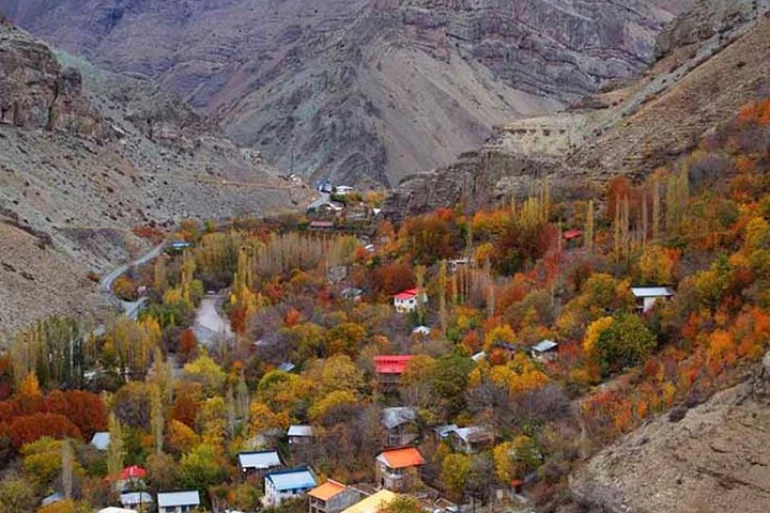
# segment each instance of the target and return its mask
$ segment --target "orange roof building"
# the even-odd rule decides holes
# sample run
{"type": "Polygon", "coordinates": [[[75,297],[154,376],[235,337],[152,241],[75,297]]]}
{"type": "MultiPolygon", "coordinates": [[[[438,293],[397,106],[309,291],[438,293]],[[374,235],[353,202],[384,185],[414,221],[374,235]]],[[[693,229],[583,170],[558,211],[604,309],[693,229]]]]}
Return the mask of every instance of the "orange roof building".
{"type": "Polygon", "coordinates": [[[391,469],[401,469],[423,465],[425,461],[419,450],[414,447],[406,447],[408,448],[393,449],[384,451],[378,455],[377,460],[379,462],[391,469]]]}
{"type": "Polygon", "coordinates": [[[329,480],[307,493],[309,496],[323,501],[327,501],[346,490],[346,486],[338,482],[331,480],[329,480]]]}
{"type": "Polygon", "coordinates": [[[359,491],[333,480],[329,480],[308,492],[309,498],[309,513],[340,513],[344,510],[357,503],[360,499],[361,495],[359,491]]]}

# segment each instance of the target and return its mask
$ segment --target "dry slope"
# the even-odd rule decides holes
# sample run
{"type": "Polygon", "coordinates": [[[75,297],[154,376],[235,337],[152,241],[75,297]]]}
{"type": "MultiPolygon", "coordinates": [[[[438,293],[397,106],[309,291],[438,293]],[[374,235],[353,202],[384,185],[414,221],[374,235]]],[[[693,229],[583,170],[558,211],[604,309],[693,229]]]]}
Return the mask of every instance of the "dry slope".
{"type": "Polygon", "coordinates": [[[307,189],[292,187],[261,162],[257,152],[241,149],[207,126],[179,100],[142,81],[100,73],[86,64],[63,68],[50,48],[9,24],[0,24],[0,299],[0,332],[12,330],[48,314],[87,312],[100,302],[95,285],[84,278],[89,271],[101,272],[140,248],[142,243],[131,236],[131,228],[146,224],[169,225],[186,216],[201,218],[221,218],[242,214],[259,214],[282,209],[292,209],[306,200],[307,189]]]}
{"type": "Polygon", "coordinates": [[[110,69],[144,74],[185,95],[195,106],[218,119],[234,139],[262,151],[269,163],[317,177],[329,175],[337,182],[370,179],[392,185],[405,175],[450,163],[455,155],[478,146],[491,134],[491,127],[519,117],[548,113],[610,81],[633,77],[653,60],[655,36],[674,15],[690,5],[693,0],[486,0],[472,1],[460,0],[238,0],[198,2],[175,0],[0,0],[0,8],[30,31],[110,69]]]}
{"type": "Polygon", "coordinates": [[[722,513],[728,511],[747,513],[767,513],[770,502],[770,435],[770,352],[763,364],[746,383],[718,394],[706,403],[688,411],[682,420],[672,414],[652,422],[595,456],[586,467],[574,476],[571,483],[573,494],[593,511],[612,513],[722,513]]]}

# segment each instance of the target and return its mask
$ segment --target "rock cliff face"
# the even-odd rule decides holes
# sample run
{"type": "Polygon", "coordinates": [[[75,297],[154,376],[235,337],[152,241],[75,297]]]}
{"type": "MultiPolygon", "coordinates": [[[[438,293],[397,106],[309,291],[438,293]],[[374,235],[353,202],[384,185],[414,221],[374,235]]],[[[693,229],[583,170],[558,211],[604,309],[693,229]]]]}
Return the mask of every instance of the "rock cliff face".
{"type": "Polygon", "coordinates": [[[345,0],[258,0],[191,2],[176,0],[62,0],[53,5],[45,0],[0,0],[0,6],[17,22],[34,33],[110,69],[149,75],[185,96],[204,113],[214,116],[234,140],[260,150],[271,164],[315,177],[331,176],[335,182],[373,179],[392,186],[406,175],[449,164],[457,154],[476,148],[492,134],[492,127],[515,119],[552,112],[611,81],[633,78],[653,60],[655,36],[672,17],[693,0],[345,0]]]}
{"type": "MultiPolygon", "coordinates": [[[[746,2],[747,7],[740,16],[726,16],[731,21],[716,31],[696,31],[703,36],[690,43],[690,31],[678,32],[675,28],[667,29],[665,47],[671,50],[649,69],[642,78],[605,93],[594,93],[578,103],[582,109],[543,119],[523,119],[500,130],[472,157],[438,169],[424,176],[412,175],[403,179],[390,198],[385,212],[396,218],[442,206],[449,206],[466,197],[506,199],[512,194],[526,194],[534,181],[549,177],[552,187],[574,194],[601,186],[610,178],[620,173],[639,178],[693,150],[707,131],[732,118],[745,103],[770,95],[770,49],[765,42],[770,39],[770,2],[746,2]]],[[[697,26],[700,20],[725,20],[723,16],[704,9],[705,2],[690,15],[678,21],[676,27],[697,26]]],[[[719,7],[729,4],[720,0],[709,0],[719,7]]],[[[744,2],[737,2],[731,7],[738,8],[744,2]]]]}
{"type": "Polygon", "coordinates": [[[89,136],[97,135],[101,129],[101,117],[82,96],[82,78],[79,71],[73,68],[63,69],[45,44],[30,39],[24,34],[6,24],[0,34],[0,52],[2,56],[0,63],[0,123],[30,128],[44,128],[48,130],[64,130],[78,135],[89,136]]]}
{"type": "Polygon", "coordinates": [[[722,513],[726,511],[739,511],[743,513],[766,513],[770,502],[770,437],[767,432],[770,417],[770,354],[746,383],[718,394],[705,403],[686,412],[683,419],[673,414],[655,420],[595,456],[584,469],[574,476],[571,483],[571,491],[589,510],[610,513],[722,513]]]}
{"type": "Polygon", "coordinates": [[[132,234],[132,228],[151,225],[167,227],[185,217],[210,219],[294,209],[308,201],[309,189],[293,185],[261,162],[258,152],[239,147],[193,112],[180,99],[143,80],[102,72],[80,59],[52,52],[48,47],[17,28],[0,24],[0,105],[3,111],[0,134],[0,343],[16,329],[47,315],[91,313],[103,304],[95,284],[85,278],[89,272],[102,273],[147,245],[132,234]]]}

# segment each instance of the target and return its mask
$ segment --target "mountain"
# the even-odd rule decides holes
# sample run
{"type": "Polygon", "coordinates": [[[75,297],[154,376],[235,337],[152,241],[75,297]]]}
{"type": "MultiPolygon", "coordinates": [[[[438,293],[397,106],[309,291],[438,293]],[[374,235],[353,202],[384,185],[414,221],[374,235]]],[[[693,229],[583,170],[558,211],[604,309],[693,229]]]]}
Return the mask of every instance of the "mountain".
{"type": "Polygon", "coordinates": [[[743,513],[766,513],[770,488],[770,476],[767,471],[770,442],[766,430],[770,417],[770,352],[742,384],[719,393],[707,401],[690,409],[681,407],[649,423],[598,454],[571,479],[571,490],[584,506],[580,511],[600,511],[608,513],[632,513],[659,512],[674,513],[739,511],[743,513]]]}
{"type": "Polygon", "coordinates": [[[0,325],[8,331],[51,314],[75,314],[89,312],[104,303],[95,284],[86,278],[89,273],[102,273],[149,244],[133,234],[134,229],[170,226],[185,217],[204,219],[273,212],[304,204],[309,190],[292,186],[262,162],[258,152],[238,147],[187,107],[180,99],[143,80],[104,73],[82,61],[63,54],[56,54],[46,45],[3,20],[0,24],[0,298],[0,325]]]}
{"type": "Polygon", "coordinates": [[[701,0],[694,8],[663,31],[657,44],[658,60],[639,79],[589,95],[578,102],[568,111],[556,115],[520,120],[499,128],[491,139],[475,151],[467,153],[451,165],[437,168],[428,173],[414,174],[402,180],[389,199],[385,212],[396,218],[431,210],[438,206],[449,206],[461,201],[470,206],[480,207],[509,199],[511,195],[525,196],[534,184],[548,177],[555,193],[576,196],[589,193],[617,174],[641,177],[693,150],[710,130],[733,117],[742,105],[770,95],[770,48],[766,43],[770,35],[769,2],[746,0],[701,0]]]}
{"type": "Polygon", "coordinates": [[[147,76],[182,95],[201,112],[217,120],[233,140],[261,151],[269,163],[316,178],[330,175],[336,183],[373,181],[392,186],[406,175],[449,164],[459,153],[476,148],[492,134],[492,127],[518,118],[551,113],[613,81],[631,79],[655,59],[655,38],[667,22],[691,4],[693,0],[531,0],[313,0],[210,0],[203,2],[171,0],[0,0],[0,8],[27,30],[110,70],[147,76]]]}

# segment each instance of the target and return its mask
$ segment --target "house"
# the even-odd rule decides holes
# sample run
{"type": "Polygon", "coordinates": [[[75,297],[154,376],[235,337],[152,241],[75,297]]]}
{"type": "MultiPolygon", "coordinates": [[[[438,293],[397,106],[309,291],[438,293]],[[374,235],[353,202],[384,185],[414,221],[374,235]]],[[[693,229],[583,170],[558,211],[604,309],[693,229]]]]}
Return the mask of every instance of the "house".
{"type": "Polygon", "coordinates": [[[134,510],[143,511],[154,503],[152,497],[148,492],[125,492],[121,494],[120,499],[121,505],[125,508],[136,509],[134,510]]]}
{"type": "Polygon", "coordinates": [[[637,301],[636,307],[638,312],[645,313],[651,310],[655,305],[658,300],[668,300],[675,295],[674,291],[669,287],[661,286],[653,286],[651,287],[632,287],[631,291],[637,301]]]}
{"type": "Polygon", "coordinates": [[[95,432],[89,444],[97,450],[102,451],[107,450],[110,440],[110,436],[109,432],[95,432]]]}
{"type": "Polygon", "coordinates": [[[551,340],[546,339],[531,347],[531,357],[542,362],[551,362],[556,360],[558,356],[558,350],[559,344],[551,340]]]}
{"type": "Polygon", "coordinates": [[[487,356],[486,352],[482,351],[471,356],[471,358],[475,363],[479,363],[487,358],[487,356]]]}
{"type": "Polygon", "coordinates": [[[427,326],[422,325],[415,327],[412,331],[412,335],[419,335],[425,337],[431,336],[430,335],[432,331],[431,328],[427,326]]]}
{"type": "Polygon", "coordinates": [[[407,448],[391,449],[385,450],[376,457],[376,473],[378,483],[385,489],[397,492],[404,492],[413,488],[419,479],[419,467],[426,462],[420,452],[415,447],[405,447],[407,448]]]}
{"type": "Polygon", "coordinates": [[[309,211],[313,211],[324,214],[337,216],[343,211],[344,207],[342,204],[335,202],[328,201],[330,202],[324,202],[317,206],[308,209],[309,211]]]}
{"type": "Polygon", "coordinates": [[[97,511],[97,513],[138,513],[138,511],[133,509],[120,508],[116,507],[108,507],[97,511]]]}
{"type": "Polygon", "coordinates": [[[169,243],[165,251],[170,254],[178,254],[184,252],[185,250],[193,247],[193,244],[185,241],[174,241],[169,243]]]}
{"type": "Polygon", "coordinates": [[[570,229],[563,234],[564,240],[568,249],[573,249],[578,246],[583,238],[583,232],[579,230],[575,229],[570,229]]]}
{"type": "Polygon", "coordinates": [[[309,513],[339,513],[344,510],[357,503],[360,499],[361,495],[357,490],[346,486],[336,481],[330,480],[308,492],[309,500],[309,513]]]}
{"type": "Polygon", "coordinates": [[[296,446],[311,444],[313,437],[313,430],[312,426],[306,425],[290,425],[287,435],[289,440],[289,444],[296,446]]]}
{"type": "Polygon", "coordinates": [[[381,490],[342,511],[342,513],[377,513],[385,506],[394,500],[397,496],[396,494],[388,490],[381,490]]]}
{"type": "Polygon", "coordinates": [[[334,188],[334,194],[342,196],[348,195],[354,191],[354,188],[350,186],[343,185],[339,185],[334,188]]]}
{"type": "Polygon", "coordinates": [[[448,440],[451,433],[458,429],[458,426],[455,424],[450,424],[446,425],[436,426],[433,430],[435,434],[438,441],[444,441],[448,440]]]}
{"type": "Polygon", "coordinates": [[[266,506],[280,506],[282,502],[293,497],[302,496],[317,486],[316,477],[310,468],[305,466],[292,469],[272,472],[267,474],[264,479],[265,487],[265,492],[264,501],[266,506]]]}
{"type": "Polygon", "coordinates": [[[63,494],[57,492],[52,494],[51,494],[42,499],[41,503],[41,507],[49,506],[58,502],[65,500],[65,498],[63,494]]]}
{"type": "Polygon", "coordinates": [[[266,451],[258,451],[242,452],[238,454],[239,466],[244,474],[261,474],[284,465],[276,450],[268,450],[266,451]]]}
{"type": "Polygon", "coordinates": [[[425,304],[428,300],[427,295],[423,292],[415,288],[405,290],[393,296],[393,303],[397,312],[402,313],[407,313],[415,311],[418,307],[418,303],[425,304]]]}
{"type": "Polygon", "coordinates": [[[313,220],[309,225],[309,229],[315,231],[330,231],[334,229],[334,222],[330,221],[325,221],[313,220]]]}
{"type": "Polygon", "coordinates": [[[189,491],[159,492],[157,495],[157,501],[158,513],[187,513],[198,508],[201,504],[199,491],[195,490],[189,491]]]}
{"type": "Polygon", "coordinates": [[[480,451],[494,444],[495,438],[494,433],[490,430],[486,428],[478,426],[472,426],[470,427],[460,428],[456,429],[449,434],[449,441],[455,450],[468,454],[472,454],[480,451]]]}
{"type": "Polygon", "coordinates": [[[460,259],[454,259],[448,261],[449,267],[450,272],[454,273],[460,268],[464,268],[468,266],[470,262],[468,258],[462,258],[460,259]]]}
{"type": "Polygon", "coordinates": [[[277,370],[284,372],[292,372],[296,367],[296,365],[291,362],[282,362],[277,368],[277,370]]]}
{"type": "Polygon", "coordinates": [[[386,443],[386,447],[401,447],[409,444],[419,437],[419,433],[416,425],[417,417],[416,411],[412,408],[408,407],[392,407],[383,409],[382,424],[387,433],[386,443]]]}
{"type": "Polygon", "coordinates": [[[343,299],[354,302],[361,302],[363,295],[363,290],[358,288],[349,288],[342,289],[340,295],[343,299]]]}
{"type": "Polygon", "coordinates": [[[408,363],[412,358],[412,355],[380,355],[373,358],[374,365],[379,388],[383,390],[390,390],[394,389],[398,386],[401,376],[405,370],[408,363]]]}

